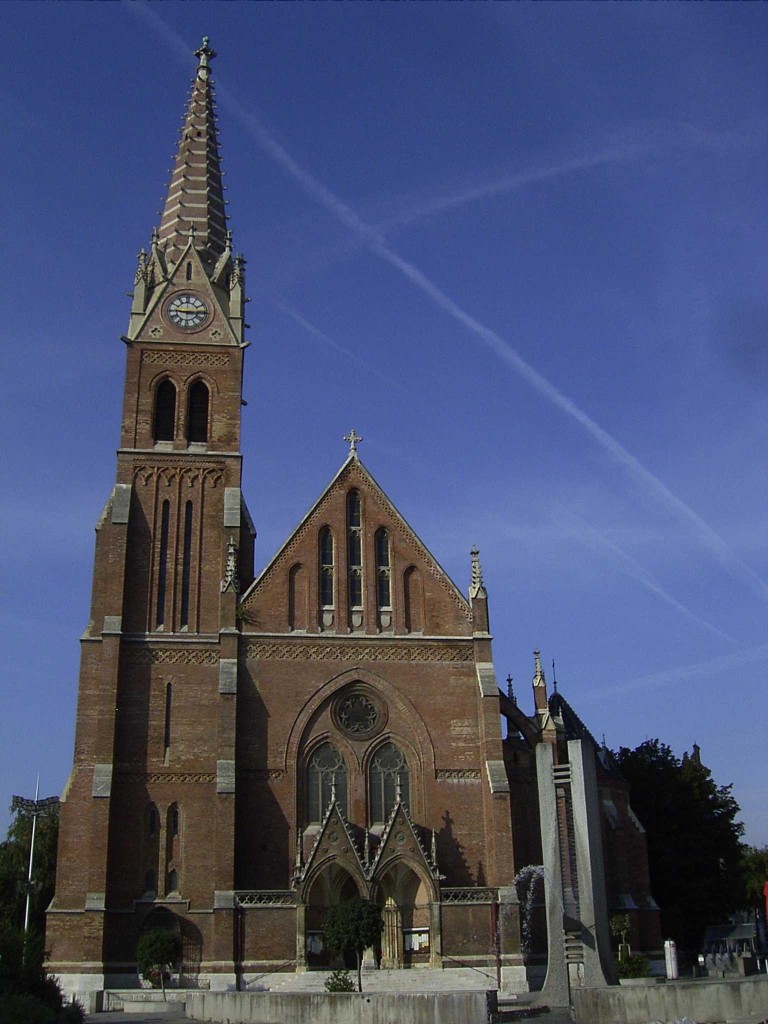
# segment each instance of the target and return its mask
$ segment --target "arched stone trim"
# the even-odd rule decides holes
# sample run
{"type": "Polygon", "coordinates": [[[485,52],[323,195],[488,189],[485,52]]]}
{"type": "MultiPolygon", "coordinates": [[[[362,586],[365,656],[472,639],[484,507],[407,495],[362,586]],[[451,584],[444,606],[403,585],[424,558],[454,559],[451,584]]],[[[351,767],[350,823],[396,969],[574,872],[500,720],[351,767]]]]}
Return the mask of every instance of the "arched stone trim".
{"type": "Polygon", "coordinates": [[[440,902],[439,884],[429,871],[422,858],[403,853],[388,858],[382,865],[378,866],[370,882],[371,897],[375,902],[380,890],[383,896],[389,895],[381,882],[393,867],[402,864],[414,872],[427,889],[431,902],[440,902]]]}
{"type": "MultiPolygon", "coordinates": [[[[391,708],[399,710],[409,721],[419,748],[413,751],[413,765],[420,769],[415,780],[419,791],[419,807],[423,806],[425,798],[424,786],[426,777],[434,778],[435,764],[434,746],[424,721],[412,702],[399,690],[385,679],[367,669],[359,667],[345,670],[334,676],[313,693],[298,713],[290,731],[282,768],[287,771],[296,769],[305,734],[316,712],[339,691],[345,686],[357,681],[365,682],[378,691],[391,708]]],[[[407,743],[406,738],[398,734],[393,741],[407,743]]],[[[377,747],[382,741],[382,737],[378,735],[372,744],[377,747]]],[[[413,800],[415,790],[414,785],[411,796],[413,800]]]]}
{"type": "Polygon", "coordinates": [[[316,881],[329,867],[335,864],[345,871],[352,879],[357,887],[360,896],[365,899],[370,899],[371,888],[358,867],[343,857],[334,854],[330,854],[314,863],[301,883],[299,891],[302,902],[306,902],[316,881]]]}

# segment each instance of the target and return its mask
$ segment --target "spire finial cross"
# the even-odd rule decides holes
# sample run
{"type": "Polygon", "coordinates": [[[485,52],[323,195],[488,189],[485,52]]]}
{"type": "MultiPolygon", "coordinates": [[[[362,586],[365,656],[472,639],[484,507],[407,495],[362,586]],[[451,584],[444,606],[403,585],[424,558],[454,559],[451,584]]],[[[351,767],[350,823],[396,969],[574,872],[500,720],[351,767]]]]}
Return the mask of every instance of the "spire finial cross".
{"type": "Polygon", "coordinates": [[[357,451],[357,444],[365,439],[357,434],[353,427],[348,434],[342,438],[349,443],[350,447],[349,452],[353,453],[357,451]]]}
{"type": "Polygon", "coordinates": [[[199,61],[197,73],[200,78],[205,79],[209,76],[209,62],[217,56],[216,52],[209,46],[209,37],[204,35],[201,47],[194,52],[199,61]]]}

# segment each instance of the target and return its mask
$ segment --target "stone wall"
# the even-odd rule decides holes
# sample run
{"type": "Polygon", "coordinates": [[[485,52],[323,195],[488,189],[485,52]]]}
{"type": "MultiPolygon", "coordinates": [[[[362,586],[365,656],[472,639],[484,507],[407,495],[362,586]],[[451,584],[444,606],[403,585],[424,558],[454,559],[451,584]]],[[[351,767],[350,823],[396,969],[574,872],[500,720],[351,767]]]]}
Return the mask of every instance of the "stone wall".
{"type": "Polygon", "coordinates": [[[728,980],[703,980],[642,985],[623,985],[609,988],[574,990],[573,998],[577,1024],[645,1024],[653,1020],[670,1020],[687,1017],[701,1024],[708,1024],[766,1014],[768,1010],[768,977],[763,976],[748,979],[728,980]]]}
{"type": "Polygon", "coordinates": [[[329,994],[307,993],[186,993],[186,1016],[201,1021],[228,1021],[232,1024],[254,1021],[273,1024],[289,1021],[293,1024],[375,1024],[386,1021],[396,1021],[400,1024],[485,1024],[497,1007],[495,992],[478,991],[447,993],[339,993],[329,994]]]}

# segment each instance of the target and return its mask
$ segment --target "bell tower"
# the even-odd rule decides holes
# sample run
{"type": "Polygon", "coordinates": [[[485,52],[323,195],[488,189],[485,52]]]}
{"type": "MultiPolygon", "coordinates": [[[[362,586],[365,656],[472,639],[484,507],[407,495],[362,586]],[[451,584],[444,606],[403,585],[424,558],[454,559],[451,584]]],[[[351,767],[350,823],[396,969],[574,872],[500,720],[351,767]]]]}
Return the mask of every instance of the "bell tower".
{"type": "Polygon", "coordinates": [[[204,911],[196,942],[224,975],[232,971],[232,900],[220,895],[234,889],[234,788],[238,590],[252,581],[255,531],[241,496],[240,424],[245,322],[244,257],[233,252],[224,199],[211,67],[215,55],[206,38],[196,52],[197,64],[160,224],[138,259],[125,344],[127,356],[122,421],[115,486],[96,527],[96,547],[90,620],[82,639],[74,766],[63,798],[56,891],[46,924],[52,969],[70,990],[100,989],[119,965],[135,959],[136,938],[160,902],[204,911]]]}

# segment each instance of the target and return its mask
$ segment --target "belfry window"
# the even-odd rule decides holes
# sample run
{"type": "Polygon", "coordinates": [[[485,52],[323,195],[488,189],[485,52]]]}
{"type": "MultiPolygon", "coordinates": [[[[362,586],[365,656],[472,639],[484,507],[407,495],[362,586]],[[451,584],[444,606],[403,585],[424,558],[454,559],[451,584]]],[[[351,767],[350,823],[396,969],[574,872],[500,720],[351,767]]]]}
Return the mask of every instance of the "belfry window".
{"type": "Polygon", "coordinates": [[[158,386],[155,399],[154,441],[173,441],[175,434],[176,396],[176,388],[171,380],[165,379],[158,386]]]}
{"type": "Polygon", "coordinates": [[[391,609],[390,551],[389,537],[386,529],[382,528],[377,531],[375,539],[376,578],[377,586],[377,604],[379,609],[391,609]]]}
{"type": "Polygon", "coordinates": [[[346,814],[347,800],[347,770],[343,757],[333,745],[327,742],[322,744],[313,751],[308,761],[306,778],[307,786],[307,819],[309,823],[317,823],[321,822],[331,803],[335,794],[335,800],[346,814]]]}
{"type": "Polygon", "coordinates": [[[333,608],[334,604],[334,549],[333,536],[329,527],[324,527],[321,531],[319,537],[319,545],[320,577],[319,581],[320,593],[320,603],[323,608],[333,608]]]}
{"type": "Polygon", "coordinates": [[[350,608],[362,608],[363,600],[362,528],[361,505],[359,493],[353,490],[349,492],[347,499],[348,557],[348,602],[350,608]]]}
{"type": "Polygon", "coordinates": [[[376,751],[371,761],[369,772],[371,824],[382,824],[387,821],[395,805],[399,793],[401,801],[408,807],[410,798],[409,773],[407,762],[402,752],[389,741],[376,751]]]}
{"type": "Polygon", "coordinates": [[[187,437],[189,442],[207,442],[208,438],[209,403],[209,391],[207,385],[201,380],[196,380],[189,390],[187,426],[187,437]]]}

